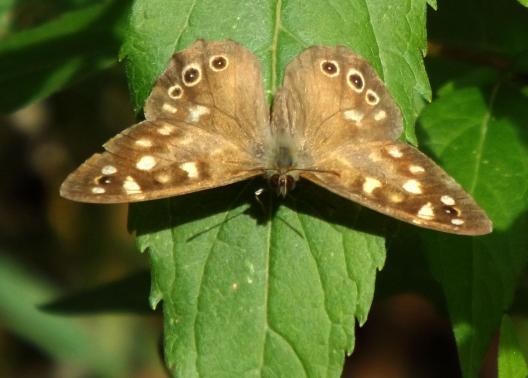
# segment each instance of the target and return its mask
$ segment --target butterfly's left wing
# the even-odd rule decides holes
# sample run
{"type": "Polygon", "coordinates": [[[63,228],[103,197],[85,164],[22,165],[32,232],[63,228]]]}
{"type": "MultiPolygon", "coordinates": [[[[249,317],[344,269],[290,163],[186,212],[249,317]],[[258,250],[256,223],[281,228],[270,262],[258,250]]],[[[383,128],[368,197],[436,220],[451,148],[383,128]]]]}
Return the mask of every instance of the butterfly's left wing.
{"type": "Polygon", "coordinates": [[[372,209],[398,219],[424,227],[457,234],[477,235],[490,233],[493,225],[485,213],[454,179],[449,176],[446,172],[425,155],[412,146],[396,141],[382,141],[363,144],[348,144],[328,153],[326,157],[317,162],[317,168],[326,172],[302,172],[302,176],[320,185],[337,194],[350,199],[372,209]]]}
{"type": "Polygon", "coordinates": [[[183,122],[162,120],[144,121],[123,131],[104,145],[105,152],[94,155],[86,161],[65,180],[61,187],[61,196],[78,202],[107,203],[120,203],[141,201],[173,196],[234,183],[259,174],[256,170],[251,169],[255,166],[254,159],[246,151],[217,134],[183,122]]]}

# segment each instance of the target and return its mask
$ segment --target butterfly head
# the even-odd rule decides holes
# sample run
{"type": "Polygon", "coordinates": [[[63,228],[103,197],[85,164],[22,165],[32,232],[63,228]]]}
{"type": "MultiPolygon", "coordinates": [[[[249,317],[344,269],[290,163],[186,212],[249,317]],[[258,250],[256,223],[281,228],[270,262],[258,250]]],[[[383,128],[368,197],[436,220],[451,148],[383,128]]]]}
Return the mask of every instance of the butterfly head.
{"type": "Polygon", "coordinates": [[[282,197],[286,197],[289,192],[294,189],[297,180],[293,176],[288,173],[273,173],[269,178],[269,183],[271,187],[276,193],[278,195],[282,197]]]}

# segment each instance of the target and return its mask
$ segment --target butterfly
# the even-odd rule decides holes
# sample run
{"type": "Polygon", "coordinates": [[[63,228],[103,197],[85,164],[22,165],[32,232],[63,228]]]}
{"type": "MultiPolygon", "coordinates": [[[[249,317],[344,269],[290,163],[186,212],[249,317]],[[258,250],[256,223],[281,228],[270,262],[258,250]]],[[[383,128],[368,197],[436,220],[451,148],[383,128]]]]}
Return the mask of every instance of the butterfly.
{"type": "Polygon", "coordinates": [[[419,150],[398,140],[403,130],[401,112],[382,81],[367,61],[343,46],[330,47],[314,46],[307,49],[289,63],[285,71],[283,86],[275,92],[271,114],[266,102],[259,61],[249,50],[233,41],[208,42],[199,39],[188,48],[173,55],[168,66],[155,84],[144,106],[145,120],[126,129],[103,145],[105,151],[92,156],[66,178],[60,190],[62,196],[75,201],[97,203],[125,203],[170,197],[226,185],[262,175],[280,196],[287,196],[300,178],[311,181],[336,194],[391,217],[423,227],[456,234],[479,235],[491,232],[492,224],[486,214],[453,178],[419,150]]]}

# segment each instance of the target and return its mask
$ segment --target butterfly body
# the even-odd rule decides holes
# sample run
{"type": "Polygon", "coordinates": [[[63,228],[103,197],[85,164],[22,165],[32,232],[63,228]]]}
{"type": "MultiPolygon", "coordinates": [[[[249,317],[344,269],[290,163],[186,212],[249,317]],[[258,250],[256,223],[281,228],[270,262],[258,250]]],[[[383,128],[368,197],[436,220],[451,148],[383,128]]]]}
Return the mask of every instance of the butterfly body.
{"type": "Polygon", "coordinates": [[[105,152],[93,156],[67,178],[60,189],[64,197],[83,202],[110,203],[142,201],[173,196],[225,185],[260,175],[264,175],[279,196],[286,196],[301,178],[309,180],[337,194],[392,217],[424,227],[451,233],[475,235],[491,232],[491,222],[469,195],[444,171],[420,151],[398,140],[403,128],[400,110],[372,67],[366,61],[343,46],[332,47],[316,46],[307,49],[287,66],[283,86],[276,92],[271,113],[266,103],[259,63],[251,52],[233,41],[209,42],[199,40],[187,49],[175,54],[153,88],[144,108],[146,120],[125,130],[104,145],[105,152]]]}

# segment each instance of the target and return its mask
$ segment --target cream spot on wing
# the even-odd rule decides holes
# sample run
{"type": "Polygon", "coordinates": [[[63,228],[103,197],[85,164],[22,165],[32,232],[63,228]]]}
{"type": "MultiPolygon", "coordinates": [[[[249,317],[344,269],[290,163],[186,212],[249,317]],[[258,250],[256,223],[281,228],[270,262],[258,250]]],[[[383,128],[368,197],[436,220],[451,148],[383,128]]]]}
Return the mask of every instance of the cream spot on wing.
{"type": "Polygon", "coordinates": [[[370,194],[377,188],[381,187],[382,185],[380,181],[374,178],[370,177],[366,177],[362,188],[365,193],[370,194]]]}
{"type": "Polygon", "coordinates": [[[395,146],[391,146],[386,149],[389,155],[395,158],[400,158],[404,155],[403,154],[399,149],[399,148],[395,146]]]}
{"type": "Polygon", "coordinates": [[[456,218],[451,220],[451,223],[458,226],[463,224],[465,223],[462,219],[456,218]]]}
{"type": "Polygon", "coordinates": [[[162,107],[162,110],[173,114],[177,112],[177,108],[170,104],[166,103],[164,103],[162,107]]]}
{"type": "Polygon", "coordinates": [[[159,173],[155,178],[157,182],[164,184],[169,182],[171,178],[171,177],[169,174],[165,173],[159,173]]]}
{"type": "Polygon", "coordinates": [[[390,201],[394,203],[400,203],[404,200],[404,196],[401,193],[393,192],[388,195],[390,201]]]}
{"type": "Polygon", "coordinates": [[[106,165],[101,169],[101,173],[104,175],[112,175],[116,173],[117,172],[117,168],[111,165],[106,165]]]}
{"type": "Polygon", "coordinates": [[[425,170],[422,166],[414,165],[410,165],[409,167],[409,171],[414,174],[419,174],[425,172],[425,170]]]}
{"type": "Polygon", "coordinates": [[[440,199],[443,204],[450,206],[455,205],[456,202],[455,202],[454,198],[448,195],[442,195],[440,199]]]}
{"type": "Polygon", "coordinates": [[[187,162],[180,164],[180,166],[179,167],[186,172],[188,177],[191,178],[197,178],[199,175],[197,166],[195,162],[187,162]]]}
{"type": "Polygon", "coordinates": [[[141,193],[141,188],[132,176],[127,176],[123,184],[123,188],[124,188],[127,194],[136,194],[141,193]]]}
{"type": "Polygon", "coordinates": [[[152,145],[152,141],[149,139],[143,138],[135,141],[135,144],[142,147],[151,147],[152,145]]]}
{"type": "Polygon", "coordinates": [[[210,112],[209,108],[206,107],[201,105],[194,105],[196,106],[191,106],[189,109],[189,113],[187,119],[188,122],[192,122],[195,123],[199,121],[201,116],[207,114],[211,113],[210,112]]]}
{"type": "Polygon", "coordinates": [[[147,155],[145,155],[140,158],[136,164],[136,167],[141,170],[146,170],[146,171],[150,170],[157,164],[156,160],[153,156],[147,155]]]}
{"type": "Polygon", "coordinates": [[[162,135],[168,136],[169,135],[174,131],[175,127],[167,123],[164,123],[163,125],[157,128],[158,133],[162,135]]]}
{"type": "Polygon", "coordinates": [[[346,110],[343,114],[345,119],[353,121],[357,123],[361,122],[362,118],[363,120],[364,115],[363,113],[355,109],[349,109],[351,110],[346,110]]]}
{"type": "Polygon", "coordinates": [[[411,193],[416,194],[420,194],[422,193],[421,184],[416,180],[412,179],[405,182],[402,187],[408,192],[411,193]]]}
{"type": "Polygon", "coordinates": [[[369,159],[374,162],[377,162],[381,160],[381,155],[379,151],[378,150],[374,150],[376,151],[371,152],[368,156],[369,159]]]}
{"type": "Polygon", "coordinates": [[[423,219],[430,220],[434,218],[434,210],[430,201],[423,206],[420,208],[417,214],[418,216],[419,217],[423,219]]]}
{"type": "Polygon", "coordinates": [[[105,193],[105,189],[101,187],[93,187],[91,190],[93,194],[101,194],[105,193]]]}
{"type": "Polygon", "coordinates": [[[380,110],[374,115],[374,119],[377,121],[380,121],[386,118],[386,112],[384,110],[380,110]]]}

